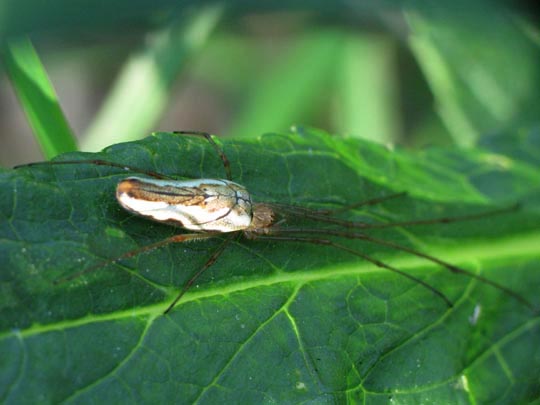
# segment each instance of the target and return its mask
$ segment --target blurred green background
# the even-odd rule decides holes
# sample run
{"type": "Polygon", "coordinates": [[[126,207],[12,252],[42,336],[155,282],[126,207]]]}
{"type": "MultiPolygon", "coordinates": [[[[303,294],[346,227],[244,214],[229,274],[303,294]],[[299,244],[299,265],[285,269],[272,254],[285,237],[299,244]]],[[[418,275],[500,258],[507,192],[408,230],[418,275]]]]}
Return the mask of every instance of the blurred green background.
{"type": "Polygon", "coordinates": [[[267,1],[261,2],[117,1],[108,3],[46,2],[5,0],[0,7],[1,70],[0,81],[0,164],[7,166],[49,158],[61,152],[76,149],[94,151],[114,143],[142,138],[153,131],[190,130],[206,131],[223,136],[250,137],[266,132],[285,131],[293,125],[318,127],[343,136],[362,137],[382,143],[417,148],[433,145],[475,146],[486,137],[502,133],[515,135],[522,129],[536,126],[540,115],[540,79],[538,14],[521,3],[488,1],[427,2],[413,1],[267,1]]]}

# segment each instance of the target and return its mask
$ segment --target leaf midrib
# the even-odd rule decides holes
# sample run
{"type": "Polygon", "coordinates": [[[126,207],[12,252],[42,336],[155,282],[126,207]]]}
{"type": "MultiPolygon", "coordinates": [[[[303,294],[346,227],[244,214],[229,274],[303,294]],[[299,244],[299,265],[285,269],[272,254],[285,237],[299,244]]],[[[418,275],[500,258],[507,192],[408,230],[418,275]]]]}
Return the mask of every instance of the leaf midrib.
{"type": "MultiPolygon", "coordinates": [[[[466,246],[430,246],[429,254],[456,265],[461,265],[472,262],[486,264],[492,262],[502,263],[518,258],[522,260],[531,257],[537,257],[540,241],[540,230],[493,240],[468,241],[466,246]]],[[[222,286],[217,286],[198,292],[188,292],[177,306],[190,302],[220,295],[225,295],[269,285],[291,283],[302,284],[345,276],[387,271],[364,261],[347,263],[340,263],[335,266],[324,266],[315,271],[307,271],[283,272],[265,277],[222,286]]],[[[134,309],[130,309],[101,315],[90,315],[80,318],[43,325],[35,324],[24,330],[12,330],[0,334],[0,339],[5,339],[16,335],[22,338],[53,331],[60,331],[93,323],[132,318],[147,318],[149,322],[161,315],[168,304],[177,294],[176,289],[164,302],[134,309]]],[[[384,261],[402,270],[421,271],[439,266],[423,259],[404,253],[400,253],[384,259],[384,261]]]]}

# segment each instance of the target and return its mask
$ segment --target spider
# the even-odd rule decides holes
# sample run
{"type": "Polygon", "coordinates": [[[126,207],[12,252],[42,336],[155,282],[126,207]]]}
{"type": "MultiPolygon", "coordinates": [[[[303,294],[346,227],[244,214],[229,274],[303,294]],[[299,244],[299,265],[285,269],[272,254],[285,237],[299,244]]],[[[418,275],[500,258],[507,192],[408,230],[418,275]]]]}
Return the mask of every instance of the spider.
{"type": "Polygon", "coordinates": [[[127,252],[57,280],[56,283],[63,283],[126,259],[172,244],[222,237],[222,241],[205,263],[184,285],[163,313],[168,314],[203,273],[216,262],[229,244],[239,236],[247,239],[312,244],[330,247],[363,259],[380,268],[388,270],[417,283],[442,300],[449,307],[453,306],[452,301],[440,291],[422,280],[363,252],[336,241],[334,238],[353,239],[360,240],[416,256],[439,265],[453,273],[468,276],[503,292],[534,311],[533,305],[519,294],[499,283],[418,250],[368,234],[368,230],[468,221],[510,212],[517,210],[518,205],[469,215],[382,223],[371,223],[343,220],[338,215],[357,208],[377,205],[387,201],[405,197],[407,193],[401,192],[357,202],[334,210],[313,209],[300,206],[269,202],[254,202],[245,187],[233,181],[230,162],[222,149],[207,132],[175,131],[179,135],[193,135],[202,137],[207,140],[222,161],[226,179],[212,179],[178,180],[163,174],[119,163],[96,159],[30,163],[20,166],[89,164],[112,167],[141,174],[145,177],[133,176],[121,180],[116,187],[116,199],[123,208],[132,213],[154,221],[178,226],[188,231],[127,252]],[[292,217],[301,218],[315,225],[309,226],[290,226],[288,220],[292,217]],[[316,222],[329,225],[323,229],[315,227],[316,222]]]}

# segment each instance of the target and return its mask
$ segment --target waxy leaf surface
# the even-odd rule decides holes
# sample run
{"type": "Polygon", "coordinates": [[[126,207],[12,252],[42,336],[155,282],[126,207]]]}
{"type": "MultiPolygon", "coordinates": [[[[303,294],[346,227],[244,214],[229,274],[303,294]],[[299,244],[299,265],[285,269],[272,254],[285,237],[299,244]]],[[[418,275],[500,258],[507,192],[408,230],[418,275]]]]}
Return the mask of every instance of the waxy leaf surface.
{"type": "MultiPolygon", "coordinates": [[[[0,172],[0,400],[5,403],[167,402],[186,403],[340,403],[346,401],[371,403],[512,403],[529,401],[540,396],[540,322],[538,314],[504,292],[463,274],[456,275],[427,260],[369,242],[319,235],[319,239],[329,239],[388,264],[428,283],[453,301],[452,308],[425,286],[330,246],[284,241],[236,239],[167,316],[162,313],[187,280],[201,267],[220,244],[220,239],[173,245],[102,268],[67,282],[55,284],[55,280],[184,230],[137,217],[120,209],[113,195],[116,183],[130,173],[114,167],[79,164],[24,167],[0,172]]],[[[467,215],[522,203],[518,210],[474,221],[372,230],[369,235],[425,252],[510,288],[534,306],[540,308],[540,175],[532,164],[507,157],[502,152],[443,150],[407,153],[356,140],[345,140],[322,133],[301,131],[295,134],[267,134],[256,140],[222,140],[235,181],[249,188],[256,202],[275,202],[332,210],[356,202],[406,190],[409,195],[380,204],[340,213],[338,218],[373,223],[467,215]]],[[[137,142],[113,146],[98,154],[79,153],[60,156],[59,160],[102,159],[151,170],[184,179],[225,177],[221,161],[204,139],[162,133],[137,142]]],[[[280,226],[338,229],[309,219],[288,217],[280,226]]]]}

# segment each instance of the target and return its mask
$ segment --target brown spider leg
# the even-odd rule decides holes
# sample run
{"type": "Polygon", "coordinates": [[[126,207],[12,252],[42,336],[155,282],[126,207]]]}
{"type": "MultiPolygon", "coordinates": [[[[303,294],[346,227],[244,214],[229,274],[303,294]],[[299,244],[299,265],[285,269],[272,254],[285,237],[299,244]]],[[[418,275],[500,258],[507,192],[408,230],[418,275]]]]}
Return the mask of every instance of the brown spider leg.
{"type": "Polygon", "coordinates": [[[518,203],[511,206],[482,212],[475,214],[451,217],[444,217],[421,220],[415,220],[389,223],[367,224],[362,228],[367,229],[377,229],[402,226],[404,227],[409,226],[428,225],[442,223],[449,223],[469,221],[516,211],[520,209],[520,204],[518,203]]]}
{"type": "Polygon", "coordinates": [[[419,284],[444,301],[449,308],[453,307],[452,301],[441,292],[424,281],[405,272],[358,251],[327,239],[313,238],[309,237],[279,236],[257,236],[257,240],[270,240],[283,241],[307,243],[329,246],[333,247],[359,257],[381,268],[384,268],[411,280],[419,284]]]}
{"type": "Polygon", "coordinates": [[[417,226],[422,225],[429,225],[443,223],[447,224],[449,223],[470,221],[492,216],[513,212],[519,209],[520,205],[516,204],[508,207],[467,215],[451,217],[443,217],[408,221],[404,221],[384,223],[370,223],[341,220],[336,218],[331,218],[325,215],[319,215],[317,210],[310,210],[306,208],[299,210],[291,209],[285,206],[281,206],[273,203],[269,203],[270,206],[275,205],[283,210],[302,216],[308,219],[312,219],[321,222],[342,226],[347,228],[366,229],[375,229],[395,227],[417,226]]]}
{"type": "Polygon", "coordinates": [[[38,162],[20,165],[13,167],[16,169],[27,167],[50,165],[64,165],[87,164],[91,164],[99,166],[106,166],[120,168],[126,171],[132,171],[137,173],[141,173],[158,179],[173,179],[172,177],[168,176],[155,172],[124,164],[117,163],[97,159],[99,160],[76,160],[56,161],[38,162]]]}
{"type": "Polygon", "coordinates": [[[371,243],[389,247],[393,249],[406,252],[410,254],[427,260],[437,264],[447,269],[454,274],[462,274],[502,291],[530,309],[534,312],[538,311],[532,304],[517,293],[508,288],[503,285],[472,272],[451,264],[435,257],[414,249],[409,248],[405,246],[381,239],[372,237],[361,233],[357,233],[327,229],[317,229],[288,228],[278,231],[283,234],[289,233],[300,234],[304,233],[311,234],[323,234],[352,239],[364,240],[371,243]]]}
{"type": "Polygon", "coordinates": [[[220,146],[215,142],[210,134],[206,132],[202,131],[173,131],[174,134],[185,135],[192,135],[201,136],[205,138],[212,146],[218,154],[221,159],[223,163],[225,172],[226,174],[227,180],[232,181],[232,177],[231,172],[230,163],[227,157],[220,146]]]}
{"type": "Polygon", "coordinates": [[[189,289],[198,278],[204,272],[216,262],[219,257],[223,252],[228,245],[234,238],[238,236],[237,233],[231,233],[213,253],[203,266],[187,281],[180,292],[177,296],[167,308],[163,314],[165,315],[171,311],[178,302],[189,289]]]}
{"type": "Polygon", "coordinates": [[[292,205],[277,203],[267,203],[267,205],[273,206],[279,208],[279,210],[283,210],[298,214],[306,213],[309,215],[314,215],[331,216],[335,215],[357,208],[364,206],[368,206],[377,205],[381,203],[386,201],[408,195],[406,191],[392,194],[367,200],[360,201],[349,205],[344,206],[340,208],[331,210],[323,210],[311,209],[304,207],[292,205]]]}
{"type": "Polygon", "coordinates": [[[156,249],[172,243],[179,243],[198,240],[209,239],[223,234],[219,232],[209,232],[207,233],[203,233],[181,234],[173,236],[143,247],[129,251],[115,258],[106,260],[88,268],[68,276],[59,278],[54,281],[55,284],[60,284],[71,281],[83,275],[94,271],[109,265],[114,264],[122,260],[134,257],[140,254],[149,252],[156,249]]]}
{"type": "Polygon", "coordinates": [[[377,205],[383,202],[394,199],[406,196],[409,194],[406,192],[399,192],[384,196],[371,199],[347,205],[338,209],[330,210],[326,210],[325,215],[335,215],[357,208],[365,206],[370,206],[377,205]]]}

